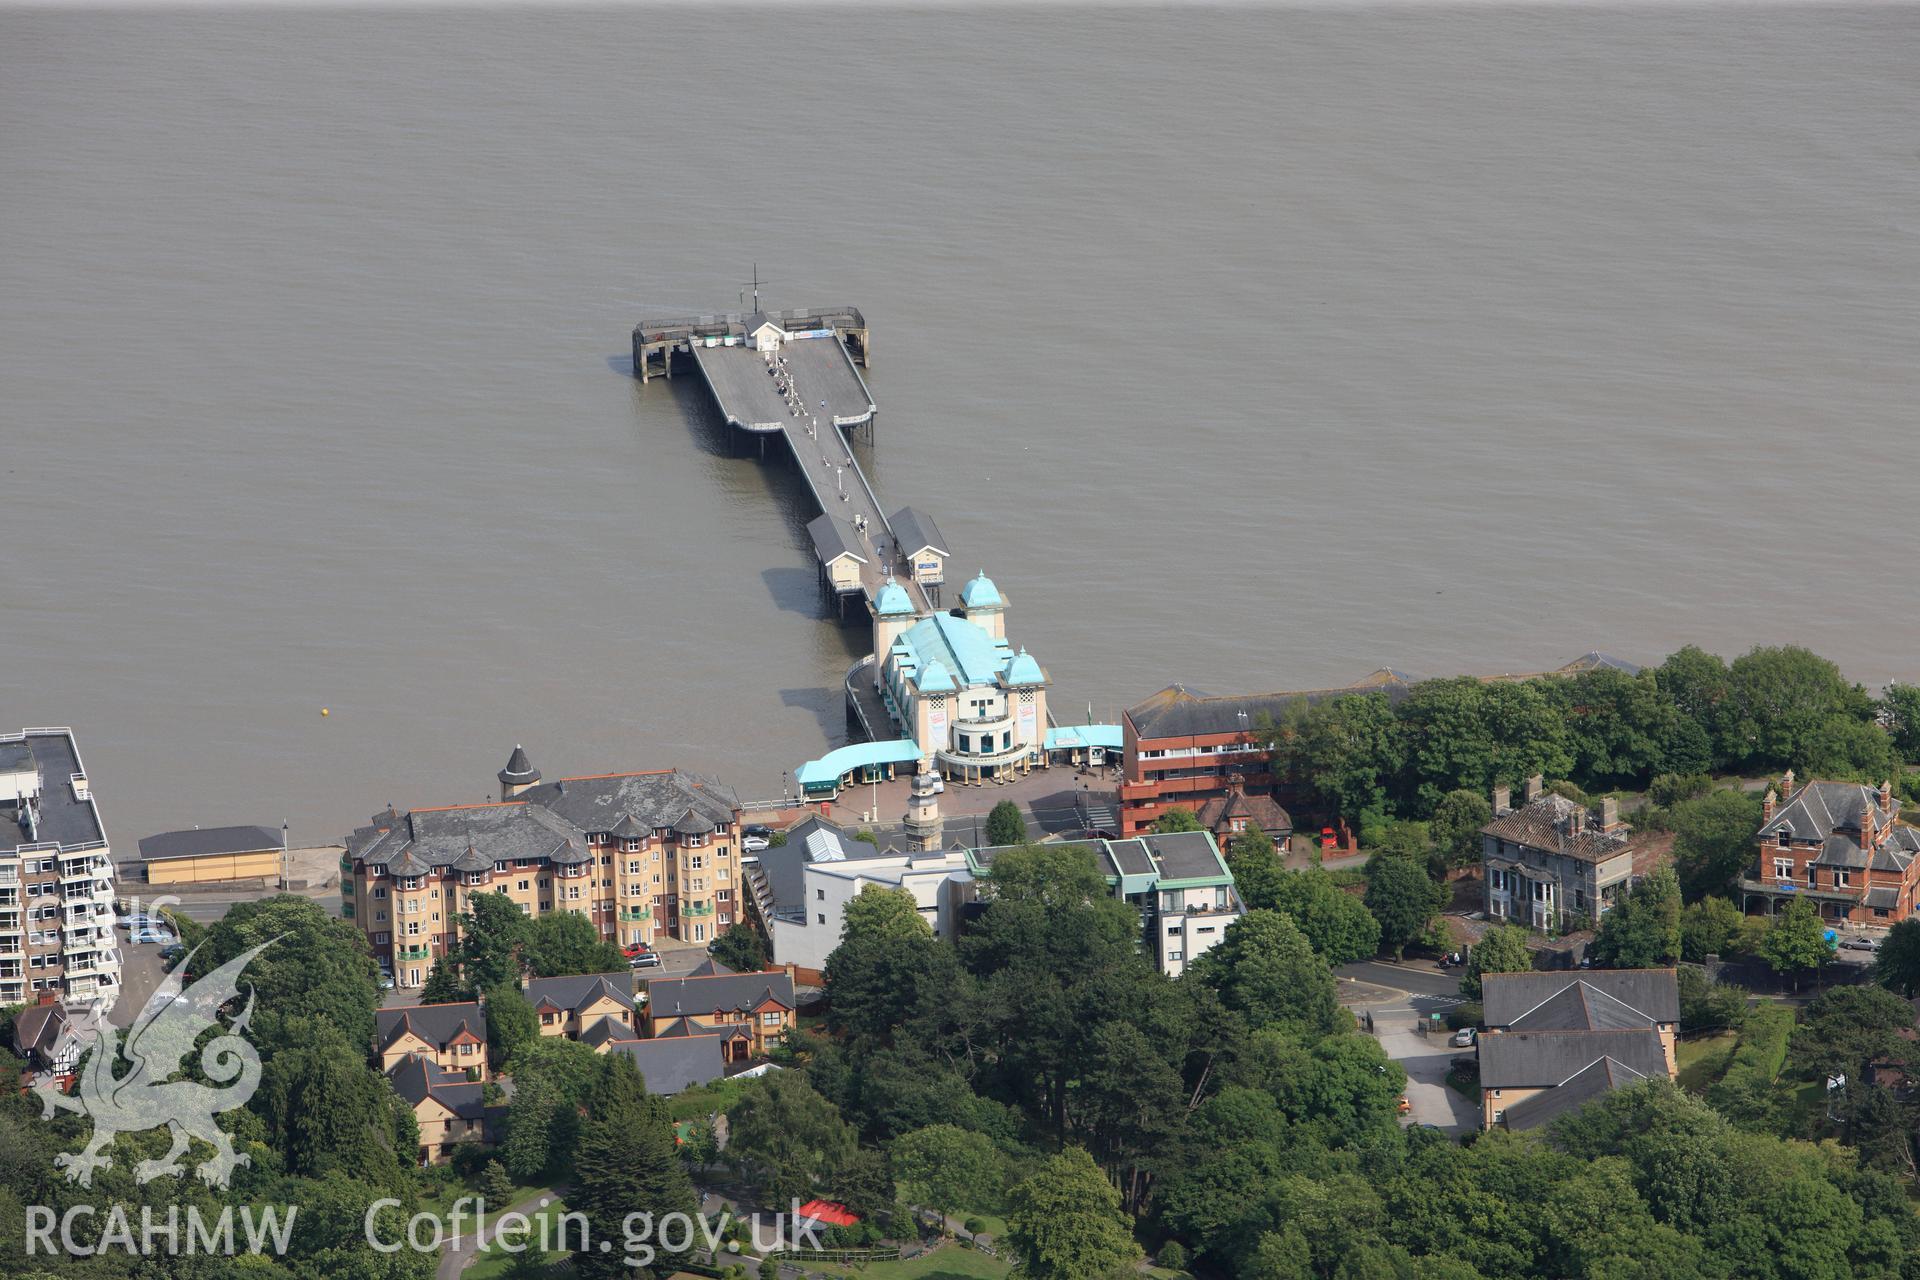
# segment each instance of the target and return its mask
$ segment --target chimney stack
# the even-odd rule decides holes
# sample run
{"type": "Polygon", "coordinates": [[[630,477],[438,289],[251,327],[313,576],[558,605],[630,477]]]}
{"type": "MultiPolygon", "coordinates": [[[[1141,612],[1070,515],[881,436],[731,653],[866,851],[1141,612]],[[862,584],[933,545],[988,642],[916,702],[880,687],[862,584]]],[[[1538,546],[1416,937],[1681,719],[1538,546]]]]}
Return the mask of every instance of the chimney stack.
{"type": "Polygon", "coordinates": [[[1530,804],[1539,799],[1543,791],[1543,776],[1537,773],[1525,779],[1524,790],[1524,799],[1526,803],[1530,804]]]}
{"type": "Polygon", "coordinates": [[[1583,833],[1586,825],[1587,812],[1585,808],[1576,806],[1568,815],[1567,822],[1569,835],[1578,836],[1583,833]]]}
{"type": "Polygon", "coordinates": [[[1600,830],[1607,833],[1611,833],[1621,825],[1620,820],[1617,800],[1611,797],[1601,799],[1599,810],[1599,822],[1600,830]]]}
{"type": "Polygon", "coordinates": [[[1862,849],[1870,852],[1874,848],[1876,831],[1875,812],[1873,805],[1863,805],[1860,824],[1862,849]]]}
{"type": "Polygon", "coordinates": [[[1512,809],[1511,800],[1511,790],[1509,786],[1501,785],[1493,788],[1492,795],[1492,804],[1493,816],[1498,817],[1510,813],[1512,809]]]}
{"type": "Polygon", "coordinates": [[[1794,791],[1795,777],[1794,771],[1790,767],[1783,775],[1781,785],[1781,796],[1783,801],[1791,799],[1794,791]]]}
{"type": "Polygon", "coordinates": [[[1892,802],[1891,779],[1883,781],[1879,788],[1878,801],[1880,808],[1891,813],[1892,802]]]}
{"type": "Polygon", "coordinates": [[[1764,824],[1772,820],[1778,803],[1775,788],[1769,787],[1763,798],[1762,815],[1764,824]]]}

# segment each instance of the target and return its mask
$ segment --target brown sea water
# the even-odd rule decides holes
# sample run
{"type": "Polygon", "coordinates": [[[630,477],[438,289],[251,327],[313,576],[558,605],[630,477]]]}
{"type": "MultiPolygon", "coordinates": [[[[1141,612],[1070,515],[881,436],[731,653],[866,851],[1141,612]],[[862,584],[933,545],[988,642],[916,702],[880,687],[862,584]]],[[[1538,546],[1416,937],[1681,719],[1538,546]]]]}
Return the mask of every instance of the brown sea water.
{"type": "Polygon", "coordinates": [[[116,842],[187,824],[293,821],[295,841],[334,839],[375,808],[482,799],[515,741],[550,775],[678,765],[710,770],[759,795],[843,732],[837,683],[861,637],[825,622],[792,477],[727,450],[691,381],[642,386],[623,375],[636,319],[729,307],[757,261],[770,305],[858,304],[873,324],[878,444],[865,458],[884,501],[932,510],[969,574],[984,566],[1012,600],[1011,633],[1048,667],[1063,716],[1118,708],[1175,679],[1222,690],[1340,684],[1384,663],[1427,674],[1550,668],[1592,647],[1647,662],[1682,644],[1808,643],[1866,682],[1918,678],[1908,487],[1920,380],[1920,8],[1535,8],[1197,11],[493,10],[400,13],[0,12],[0,393],[6,496],[0,504],[0,725],[73,723],[116,842]]]}

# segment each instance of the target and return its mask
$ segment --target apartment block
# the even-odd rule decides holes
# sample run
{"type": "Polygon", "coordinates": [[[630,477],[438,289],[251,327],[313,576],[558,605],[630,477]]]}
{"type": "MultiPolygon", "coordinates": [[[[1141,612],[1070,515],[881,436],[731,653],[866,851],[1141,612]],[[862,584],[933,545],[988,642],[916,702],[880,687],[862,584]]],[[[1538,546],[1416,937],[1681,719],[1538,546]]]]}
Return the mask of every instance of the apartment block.
{"type": "Polygon", "coordinates": [[[114,865],[108,841],[71,728],[32,728],[0,738],[0,810],[11,825],[0,830],[0,1005],[37,1004],[50,994],[69,1008],[110,1010],[120,991],[121,959],[114,932],[114,865]]]}
{"type": "Polygon", "coordinates": [[[376,957],[402,988],[422,986],[434,960],[458,941],[461,917],[475,893],[503,893],[530,917],[567,910],[589,918],[603,938],[626,946],[670,939],[702,944],[716,938],[740,918],[739,815],[737,798],[723,785],[673,770],[598,775],[545,781],[519,746],[499,774],[499,802],[381,813],[349,837],[342,863],[343,912],[363,930],[376,957]]]}

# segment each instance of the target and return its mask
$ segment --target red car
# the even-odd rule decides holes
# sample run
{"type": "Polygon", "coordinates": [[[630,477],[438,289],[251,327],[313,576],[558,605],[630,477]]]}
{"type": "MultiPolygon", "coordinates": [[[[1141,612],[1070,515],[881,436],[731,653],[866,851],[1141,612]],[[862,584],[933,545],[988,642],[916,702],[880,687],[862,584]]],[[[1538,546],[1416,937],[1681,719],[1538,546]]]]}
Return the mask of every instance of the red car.
{"type": "Polygon", "coordinates": [[[624,958],[632,960],[644,954],[649,954],[652,950],[647,944],[641,943],[628,944],[622,948],[622,954],[624,958]]]}

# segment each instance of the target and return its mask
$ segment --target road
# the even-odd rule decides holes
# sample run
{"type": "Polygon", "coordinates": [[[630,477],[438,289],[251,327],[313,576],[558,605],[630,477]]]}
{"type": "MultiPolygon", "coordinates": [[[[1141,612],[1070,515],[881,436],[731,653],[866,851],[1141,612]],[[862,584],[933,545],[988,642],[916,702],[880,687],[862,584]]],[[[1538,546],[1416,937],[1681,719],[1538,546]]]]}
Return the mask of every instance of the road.
{"type": "Polygon", "coordinates": [[[1388,1057],[1403,1068],[1409,1077],[1405,1095],[1412,1107],[1404,1123],[1432,1125],[1453,1135],[1478,1129],[1479,1117],[1472,1102],[1444,1083],[1454,1056],[1473,1056],[1474,1049],[1452,1047],[1447,1035],[1422,1035],[1415,1030],[1415,1014],[1376,1015],[1376,1035],[1388,1057]]]}
{"type": "Polygon", "coordinates": [[[1384,961],[1363,961],[1339,967],[1336,971],[1337,976],[1399,991],[1414,997],[1429,997],[1428,1007],[1447,1007],[1460,1002],[1458,971],[1442,971],[1427,967],[1384,961]]]}

